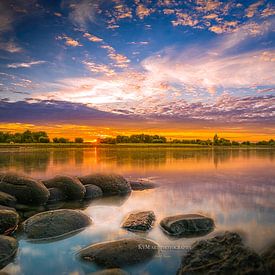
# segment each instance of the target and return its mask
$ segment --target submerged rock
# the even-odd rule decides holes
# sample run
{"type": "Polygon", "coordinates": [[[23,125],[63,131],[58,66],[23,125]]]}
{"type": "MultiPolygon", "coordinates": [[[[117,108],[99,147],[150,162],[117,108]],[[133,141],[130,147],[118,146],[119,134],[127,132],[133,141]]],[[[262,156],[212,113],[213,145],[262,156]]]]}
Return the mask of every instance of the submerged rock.
{"type": "Polygon", "coordinates": [[[0,236],[0,269],[1,269],[9,263],[13,258],[13,257],[16,253],[18,248],[18,244],[17,240],[11,237],[5,236],[0,236]]]}
{"type": "Polygon", "coordinates": [[[19,222],[19,216],[15,211],[9,210],[0,210],[0,234],[9,234],[13,232],[17,227],[19,222]]]}
{"type": "Polygon", "coordinates": [[[178,275],[189,274],[240,274],[269,274],[262,259],[253,251],[243,245],[241,238],[237,233],[226,232],[225,234],[217,236],[208,240],[203,240],[195,243],[183,258],[180,269],[178,271],[178,275]]]}
{"type": "Polygon", "coordinates": [[[25,204],[40,205],[45,204],[49,196],[49,192],[42,182],[25,176],[19,175],[15,173],[0,173],[0,191],[7,193],[15,197],[19,203],[25,204]]]}
{"type": "Polygon", "coordinates": [[[117,268],[110,268],[112,269],[107,269],[98,271],[96,272],[90,273],[90,275],[128,275],[129,273],[121,269],[117,268]]]}
{"type": "Polygon", "coordinates": [[[270,247],[261,255],[263,260],[264,260],[265,264],[268,269],[270,273],[271,274],[275,274],[275,244],[274,244],[270,247]]]}
{"type": "Polygon", "coordinates": [[[72,200],[79,200],[83,199],[84,196],[86,191],[85,188],[81,182],[77,178],[69,176],[60,176],[58,175],[51,179],[43,181],[43,182],[47,188],[57,188],[61,190],[64,194],[65,197],[72,200]]]}
{"type": "Polygon", "coordinates": [[[155,256],[158,251],[158,245],[152,241],[141,238],[136,238],[132,239],[123,239],[119,240],[100,243],[91,245],[79,251],[79,255],[82,259],[96,264],[100,266],[111,268],[117,267],[121,267],[141,263],[149,260],[155,256]]]}
{"type": "Polygon", "coordinates": [[[50,193],[49,199],[48,199],[47,203],[54,203],[60,201],[66,200],[67,198],[67,197],[62,190],[61,190],[57,188],[53,187],[54,188],[48,188],[48,189],[50,193]]]}
{"type": "Polygon", "coordinates": [[[100,197],[102,197],[103,193],[100,187],[97,186],[92,184],[87,184],[89,185],[84,185],[86,190],[86,192],[84,198],[85,199],[94,199],[100,197]]]}
{"type": "Polygon", "coordinates": [[[81,177],[79,177],[80,181],[85,185],[92,184],[97,186],[101,188],[104,195],[121,195],[126,194],[131,192],[131,187],[129,183],[121,176],[112,174],[108,175],[102,174],[92,174],[87,176],[81,177]]]}
{"type": "Polygon", "coordinates": [[[156,183],[153,182],[148,180],[138,179],[136,180],[128,180],[129,183],[131,187],[131,189],[136,191],[136,190],[140,191],[149,189],[153,189],[157,187],[156,183]]]}
{"type": "Polygon", "coordinates": [[[0,190],[0,205],[10,206],[13,207],[16,203],[17,201],[15,197],[11,195],[4,192],[1,192],[0,190]]]}
{"type": "Polygon", "coordinates": [[[143,212],[132,213],[128,216],[126,220],[123,222],[122,227],[130,231],[146,231],[151,229],[153,224],[155,220],[155,216],[153,211],[141,211],[143,212]]]}
{"type": "Polygon", "coordinates": [[[213,230],[214,226],[214,222],[211,218],[203,216],[204,215],[194,214],[186,214],[182,215],[179,215],[163,218],[160,223],[161,227],[165,233],[172,236],[181,237],[189,237],[202,236],[207,234],[213,230]]]}
{"type": "Polygon", "coordinates": [[[43,212],[35,215],[26,220],[23,225],[25,233],[29,239],[38,240],[49,239],[61,237],[77,232],[91,224],[91,219],[85,214],[78,210],[65,209],[56,210],[43,212]]]}

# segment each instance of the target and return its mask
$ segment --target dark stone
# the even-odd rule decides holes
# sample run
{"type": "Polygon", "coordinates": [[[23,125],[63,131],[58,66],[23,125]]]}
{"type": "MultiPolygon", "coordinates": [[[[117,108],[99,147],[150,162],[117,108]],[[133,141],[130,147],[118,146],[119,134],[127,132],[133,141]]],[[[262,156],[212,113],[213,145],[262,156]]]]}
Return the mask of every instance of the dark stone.
{"type": "Polygon", "coordinates": [[[19,216],[15,211],[9,210],[0,210],[0,234],[4,234],[7,235],[11,233],[17,228],[19,221],[19,216]]]}
{"type": "Polygon", "coordinates": [[[87,184],[89,185],[84,185],[86,190],[86,192],[84,198],[85,199],[93,199],[97,198],[102,197],[103,193],[100,187],[97,186],[92,184],[87,184]]]}
{"type": "Polygon", "coordinates": [[[47,203],[54,203],[60,201],[66,200],[67,198],[67,197],[62,190],[53,187],[48,189],[50,193],[49,199],[48,199],[47,203]]]}
{"type": "Polygon", "coordinates": [[[79,255],[82,259],[96,264],[99,266],[110,268],[118,268],[122,267],[136,264],[144,262],[149,260],[155,256],[158,251],[158,245],[152,241],[141,238],[135,239],[123,239],[119,240],[100,243],[91,245],[79,251],[79,255]]]}
{"type": "Polygon", "coordinates": [[[263,260],[264,260],[265,264],[268,269],[270,273],[271,274],[275,274],[275,244],[274,244],[270,247],[261,255],[263,260]]]}
{"type": "Polygon", "coordinates": [[[146,231],[151,229],[153,224],[155,220],[155,216],[153,211],[141,211],[143,212],[132,213],[128,216],[126,220],[123,222],[122,227],[130,231],[146,231]]]}
{"type": "Polygon", "coordinates": [[[128,275],[129,273],[121,269],[117,268],[110,268],[112,269],[107,269],[98,271],[96,272],[90,273],[90,275],[128,275]]]}
{"type": "Polygon", "coordinates": [[[0,269],[1,269],[6,266],[6,265],[12,261],[13,257],[16,253],[18,248],[18,244],[17,240],[11,237],[5,236],[0,236],[0,269]]]}
{"type": "Polygon", "coordinates": [[[237,233],[227,232],[226,233],[207,240],[202,240],[193,244],[190,251],[183,257],[180,269],[178,271],[178,275],[189,274],[195,275],[204,274],[263,274],[269,274],[262,259],[253,251],[243,245],[241,238],[237,233]]]}
{"type": "Polygon", "coordinates": [[[179,215],[163,218],[160,223],[161,227],[166,234],[177,237],[189,237],[202,236],[207,234],[213,230],[214,226],[214,222],[211,218],[203,216],[204,215],[194,214],[186,214],[182,215],[179,215]]]}
{"type": "Polygon", "coordinates": [[[69,176],[55,176],[55,177],[49,180],[47,180],[43,181],[46,187],[49,188],[56,188],[60,189],[69,200],[80,200],[84,198],[85,192],[86,191],[84,186],[83,185],[77,178],[69,176]]]}
{"type": "Polygon", "coordinates": [[[82,212],[78,210],[65,209],[56,210],[43,212],[35,215],[26,220],[23,225],[25,233],[29,239],[38,240],[45,240],[62,237],[71,234],[78,232],[86,227],[91,224],[91,219],[86,215],[82,212]]]}
{"type": "Polygon", "coordinates": [[[0,191],[7,193],[15,197],[19,203],[26,204],[37,205],[41,205],[45,204],[49,196],[49,192],[46,188],[41,181],[37,180],[24,176],[13,173],[2,173],[0,176],[0,191]]]}
{"type": "Polygon", "coordinates": [[[9,206],[13,207],[16,203],[17,201],[15,197],[11,195],[0,191],[0,204],[2,205],[9,206]]]}
{"type": "Polygon", "coordinates": [[[108,175],[100,174],[92,174],[87,176],[81,177],[79,178],[81,182],[85,185],[92,184],[97,186],[101,188],[104,195],[121,195],[126,194],[131,192],[131,187],[129,183],[121,176],[112,174],[108,175]]]}
{"type": "Polygon", "coordinates": [[[131,189],[136,191],[136,190],[140,191],[149,189],[153,189],[157,187],[156,183],[152,182],[152,181],[140,179],[141,180],[128,180],[129,183],[131,187],[131,189]]]}

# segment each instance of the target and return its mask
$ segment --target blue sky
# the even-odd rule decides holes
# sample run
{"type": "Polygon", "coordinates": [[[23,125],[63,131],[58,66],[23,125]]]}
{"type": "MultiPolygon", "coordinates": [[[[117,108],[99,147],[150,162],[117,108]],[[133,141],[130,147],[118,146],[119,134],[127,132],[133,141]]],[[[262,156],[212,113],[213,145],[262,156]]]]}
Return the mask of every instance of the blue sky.
{"type": "MultiPolygon", "coordinates": [[[[84,112],[89,108],[98,111],[99,117],[105,112],[117,119],[123,115],[127,121],[142,120],[150,121],[161,120],[183,123],[187,120],[202,127],[212,121],[214,125],[227,122],[232,126],[241,122],[243,128],[266,123],[269,133],[274,130],[274,90],[275,78],[274,21],[275,9],[272,1],[209,1],[141,0],[127,1],[118,0],[44,1],[33,0],[11,1],[0,1],[0,106],[1,122],[22,122],[18,113],[23,109],[16,109],[20,104],[29,106],[29,114],[26,122],[32,123],[31,110],[45,104],[61,110],[70,106],[84,112]],[[10,107],[15,111],[5,116],[5,110],[10,107]]],[[[81,123],[90,124],[96,117],[94,111],[91,120],[88,115],[81,123]]],[[[61,122],[73,123],[64,117],[61,122]]]]}

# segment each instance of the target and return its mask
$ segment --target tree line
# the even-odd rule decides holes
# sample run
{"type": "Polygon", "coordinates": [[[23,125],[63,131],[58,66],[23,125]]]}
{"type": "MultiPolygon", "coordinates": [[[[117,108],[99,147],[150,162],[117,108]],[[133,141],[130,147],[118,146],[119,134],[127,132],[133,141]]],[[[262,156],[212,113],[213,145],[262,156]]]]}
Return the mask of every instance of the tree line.
{"type": "Polygon", "coordinates": [[[119,135],[114,138],[108,137],[100,140],[100,143],[110,144],[125,143],[166,143],[167,141],[166,137],[155,135],[140,134],[138,135],[125,136],[119,135]]]}

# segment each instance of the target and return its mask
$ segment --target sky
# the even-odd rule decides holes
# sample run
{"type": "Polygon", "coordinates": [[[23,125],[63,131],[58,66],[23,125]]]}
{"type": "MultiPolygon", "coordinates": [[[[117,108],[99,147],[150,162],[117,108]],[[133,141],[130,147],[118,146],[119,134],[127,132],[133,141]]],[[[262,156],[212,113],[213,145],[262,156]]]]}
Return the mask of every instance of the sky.
{"type": "Polygon", "coordinates": [[[208,138],[217,133],[224,137],[237,140],[261,140],[275,137],[275,41],[274,37],[275,7],[272,1],[247,1],[191,0],[187,1],[165,0],[78,0],[49,1],[29,0],[0,0],[0,131],[47,130],[51,137],[56,136],[74,137],[81,135],[87,140],[120,134],[147,133],[162,134],[172,138],[208,138]]]}

